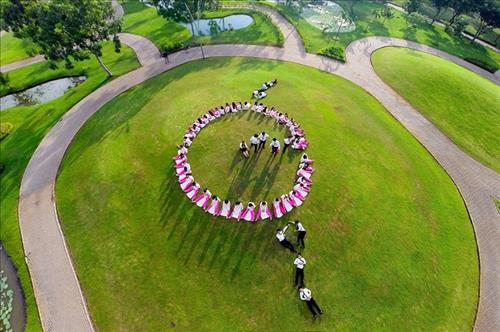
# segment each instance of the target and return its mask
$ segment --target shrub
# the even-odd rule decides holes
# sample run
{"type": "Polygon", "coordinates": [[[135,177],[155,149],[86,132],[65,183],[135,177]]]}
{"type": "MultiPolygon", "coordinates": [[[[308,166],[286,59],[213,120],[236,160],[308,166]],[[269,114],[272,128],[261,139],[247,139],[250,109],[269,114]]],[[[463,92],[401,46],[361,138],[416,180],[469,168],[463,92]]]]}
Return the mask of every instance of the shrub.
{"type": "Polygon", "coordinates": [[[331,46],[323,49],[319,51],[319,54],[338,60],[342,62],[345,62],[345,57],[343,48],[335,46],[331,46]]]}
{"type": "Polygon", "coordinates": [[[11,132],[13,128],[13,126],[11,123],[7,122],[3,122],[1,123],[0,124],[0,141],[7,137],[11,132]]]}
{"type": "Polygon", "coordinates": [[[464,60],[482,68],[488,71],[488,72],[495,73],[499,68],[493,66],[478,59],[465,57],[464,60]]]}
{"type": "Polygon", "coordinates": [[[175,43],[170,43],[162,46],[160,49],[160,51],[162,55],[167,54],[169,54],[182,49],[183,47],[184,49],[184,44],[180,42],[173,42],[175,43]]]}

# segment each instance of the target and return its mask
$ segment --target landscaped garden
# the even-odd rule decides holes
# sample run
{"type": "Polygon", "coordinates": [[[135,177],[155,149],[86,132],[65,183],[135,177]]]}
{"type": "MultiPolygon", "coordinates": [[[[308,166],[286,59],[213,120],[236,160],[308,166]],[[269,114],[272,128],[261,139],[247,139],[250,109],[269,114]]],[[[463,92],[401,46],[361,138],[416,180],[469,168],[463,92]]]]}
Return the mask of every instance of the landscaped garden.
{"type": "Polygon", "coordinates": [[[307,51],[313,53],[329,53],[327,48],[336,48],[340,50],[329,54],[338,59],[344,59],[343,50],[353,41],[370,36],[387,36],[405,39],[428,45],[457,56],[476,64],[492,72],[500,68],[500,54],[490,49],[472,42],[464,37],[459,37],[445,31],[443,27],[431,25],[424,20],[413,21],[404,19],[407,15],[392,9],[392,19],[373,15],[374,10],[379,11],[386,7],[379,3],[368,1],[358,3],[354,8],[354,15],[351,15],[347,1],[337,1],[344,8],[344,12],[349,16],[356,25],[356,29],[352,32],[340,33],[336,39],[336,32],[324,32],[306,21],[296,7],[265,2],[259,2],[274,7],[282,14],[296,27],[302,38],[307,51]]]}
{"type": "MultiPolygon", "coordinates": [[[[420,144],[371,96],[355,85],[336,76],[298,65],[272,61],[238,58],[219,58],[192,62],[160,75],[119,96],[99,110],[83,127],[66,154],[56,185],[57,206],[62,225],[94,323],[101,330],[163,330],[167,328],[186,330],[398,330],[403,316],[405,327],[411,330],[471,330],[474,321],[478,291],[478,260],[473,231],[461,197],[446,173],[420,144]],[[257,86],[276,77],[280,80],[263,102],[287,113],[301,124],[311,144],[307,151],[315,162],[314,187],[303,206],[284,219],[251,224],[210,217],[192,204],[181,191],[173,171],[172,158],[185,130],[199,115],[226,102],[246,100],[257,86]],[[293,285],[293,257],[275,242],[274,235],[277,226],[299,218],[308,229],[306,283],[325,312],[320,320],[312,322],[293,285]]],[[[210,186],[213,193],[234,201],[240,198],[269,199],[290,186],[297,163],[296,154],[292,153],[269,160],[269,149],[246,161],[238,153],[238,143],[253,133],[265,130],[281,139],[284,132],[261,116],[247,112],[218,119],[197,137],[189,153],[194,175],[202,186],[210,186]],[[263,176],[269,170],[275,171],[275,177],[263,176]],[[251,165],[242,172],[245,161],[251,165]]]]}
{"type": "MultiPolygon", "coordinates": [[[[48,69],[50,64],[46,61],[8,72],[5,76],[7,81],[0,89],[2,95],[15,90],[21,90],[55,78],[82,75],[88,77],[84,82],[70,90],[62,97],[47,103],[29,106],[21,106],[2,111],[1,116],[2,128],[9,128],[8,135],[2,138],[0,145],[0,163],[3,167],[0,184],[1,190],[0,211],[2,244],[12,258],[18,270],[18,274],[22,284],[26,301],[27,311],[27,331],[40,330],[39,316],[32,289],[30,277],[25,262],[25,256],[20,237],[17,211],[20,182],[26,166],[33,152],[50,128],[59,120],[61,116],[75,104],[110,79],[101,68],[95,58],[75,63],[74,69],[67,69],[60,62],[57,70],[48,69]]],[[[103,60],[117,77],[140,66],[134,53],[131,49],[123,45],[120,53],[115,53],[113,44],[109,42],[103,48],[103,60]]],[[[20,48],[17,53],[22,53],[20,48]]]]}
{"type": "Polygon", "coordinates": [[[500,86],[464,68],[437,57],[413,50],[401,48],[384,48],[375,52],[371,58],[378,75],[414,106],[468,153],[476,159],[495,170],[500,171],[500,137],[498,133],[498,126],[500,122],[500,86]]]}
{"type": "MultiPolygon", "coordinates": [[[[125,12],[123,28],[124,32],[132,33],[144,36],[152,41],[159,49],[174,49],[190,45],[193,43],[191,31],[179,22],[168,20],[160,15],[155,8],[149,7],[143,3],[136,0],[129,0],[122,3],[125,12]]],[[[219,31],[217,28],[213,34],[207,34],[196,38],[196,43],[213,44],[230,43],[268,45],[279,46],[283,44],[283,37],[280,31],[262,14],[252,10],[242,8],[240,9],[223,9],[204,12],[201,18],[211,19],[220,18],[240,14],[248,15],[252,17],[253,23],[246,27],[241,29],[233,29],[228,27],[227,31],[219,31]]]]}

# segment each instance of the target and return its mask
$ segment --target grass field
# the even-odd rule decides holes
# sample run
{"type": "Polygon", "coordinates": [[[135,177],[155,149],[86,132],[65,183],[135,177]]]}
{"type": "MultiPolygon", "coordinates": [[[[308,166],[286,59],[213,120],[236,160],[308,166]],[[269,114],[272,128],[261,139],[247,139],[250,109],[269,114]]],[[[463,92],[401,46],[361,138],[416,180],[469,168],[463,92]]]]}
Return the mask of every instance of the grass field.
{"type": "MultiPolygon", "coordinates": [[[[67,152],[56,185],[58,212],[96,328],[103,331],[156,331],[174,328],[187,331],[398,330],[403,325],[409,330],[471,330],[473,323],[478,293],[478,260],[473,231],[462,200],[450,179],[423,147],[370,95],[344,79],[302,66],[279,62],[237,58],[220,58],[192,62],[169,71],[121,95],[98,111],[82,129],[67,152]],[[250,225],[207,216],[189,202],[181,192],[173,175],[171,157],[187,126],[203,112],[226,101],[243,100],[264,81],[277,77],[281,82],[268,93],[265,103],[287,113],[301,123],[311,142],[308,152],[316,161],[313,189],[305,204],[283,220],[250,225]],[[307,228],[306,283],[326,313],[322,319],[314,322],[293,287],[293,257],[274,241],[275,227],[298,217],[307,228]]],[[[212,124],[195,141],[190,153],[194,174],[201,184],[231,196],[231,183],[248,184],[243,190],[251,197],[253,189],[257,200],[292,181],[288,172],[296,161],[286,156],[271,162],[271,168],[279,167],[275,180],[269,177],[259,182],[267,152],[261,155],[254,169],[246,174],[231,171],[231,164],[242,165],[236,154],[238,140],[257,130],[274,130],[272,125],[251,116],[244,115],[212,124]]]]}
{"type": "MultiPolygon", "coordinates": [[[[1,222],[0,233],[0,239],[16,265],[25,294],[27,309],[27,331],[41,331],[38,313],[34,297],[29,274],[26,265],[18,226],[17,207],[20,182],[25,168],[33,152],[47,132],[69,108],[108,80],[107,76],[94,58],[77,64],[75,69],[71,71],[64,69],[51,72],[46,63],[40,63],[9,72],[8,75],[12,83],[21,88],[25,88],[33,82],[48,79],[55,77],[72,75],[76,72],[84,73],[88,76],[87,80],[60,98],[48,103],[29,107],[18,107],[7,110],[1,112],[1,121],[13,124],[13,129],[9,136],[2,140],[0,144],[0,162],[5,168],[1,174],[0,217],[1,222]]],[[[139,66],[134,52],[123,44],[121,53],[115,53],[112,43],[108,43],[103,49],[103,60],[117,77],[139,66]]]]}
{"type": "MultiPolygon", "coordinates": [[[[121,3],[125,11],[123,31],[141,35],[151,40],[156,46],[160,48],[177,43],[190,44],[192,40],[190,31],[179,23],[168,21],[164,18],[160,16],[154,8],[148,7],[139,1],[129,0],[121,3]]],[[[283,37],[278,29],[263,15],[254,11],[243,9],[236,10],[222,10],[204,13],[204,17],[209,18],[222,17],[234,14],[247,14],[252,16],[255,22],[249,26],[245,28],[237,30],[223,32],[213,36],[206,36],[197,38],[197,41],[209,44],[231,43],[269,45],[282,45],[283,41],[283,37]]]]}
{"type": "Polygon", "coordinates": [[[14,37],[12,33],[4,33],[0,36],[0,64],[4,65],[27,58],[31,56],[31,52],[35,50],[34,45],[30,42],[26,40],[22,40],[14,37]]]}
{"type": "MultiPolygon", "coordinates": [[[[334,39],[335,33],[323,34],[321,30],[311,25],[294,10],[284,5],[273,6],[278,10],[296,27],[302,38],[308,52],[317,53],[323,49],[332,46],[344,48],[350,43],[361,38],[371,36],[388,36],[410,40],[431,46],[480,65],[493,72],[500,68],[500,53],[471,42],[466,39],[453,36],[445,32],[444,28],[426,23],[417,23],[415,29],[405,22],[404,14],[394,10],[394,18],[383,21],[383,19],[375,20],[371,17],[372,10],[382,8],[382,5],[374,2],[367,1],[356,4],[353,19],[357,27],[353,32],[340,34],[340,38],[336,43],[334,39]]],[[[344,1],[338,2],[348,12],[348,4],[344,1]]]]}
{"type": "Polygon", "coordinates": [[[455,142],[473,157],[495,170],[500,172],[500,138],[499,134],[500,114],[500,86],[470,71],[450,62],[431,55],[416,51],[402,48],[383,48],[373,54],[372,61],[378,75],[435,124],[455,142]]]}

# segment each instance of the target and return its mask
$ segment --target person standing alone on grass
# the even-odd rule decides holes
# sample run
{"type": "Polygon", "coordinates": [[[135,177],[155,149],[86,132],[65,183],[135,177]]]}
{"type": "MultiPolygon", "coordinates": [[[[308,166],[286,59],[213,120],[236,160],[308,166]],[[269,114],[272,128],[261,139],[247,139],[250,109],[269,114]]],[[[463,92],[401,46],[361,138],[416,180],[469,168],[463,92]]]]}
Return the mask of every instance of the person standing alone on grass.
{"type": "Polygon", "coordinates": [[[283,153],[285,152],[292,142],[293,137],[291,136],[289,136],[284,139],[284,144],[283,153]]]}
{"type": "Polygon", "coordinates": [[[299,287],[303,287],[304,283],[304,268],[307,262],[306,261],[301,255],[301,253],[298,253],[297,256],[294,261],[294,265],[296,266],[295,283],[295,286],[299,287]]]}
{"type": "Polygon", "coordinates": [[[260,148],[265,149],[266,139],[267,141],[268,135],[266,132],[262,132],[259,136],[258,139],[259,137],[259,150],[260,148]]]}
{"type": "Polygon", "coordinates": [[[292,252],[296,253],[297,252],[294,247],[292,243],[288,241],[285,237],[285,233],[288,228],[288,225],[282,229],[278,228],[276,232],[276,238],[280,244],[284,247],[288,249],[292,252]]]}
{"type": "Polygon", "coordinates": [[[258,149],[258,147],[259,141],[258,136],[259,135],[255,134],[250,138],[251,147],[254,147],[255,151],[256,153],[258,149]]]}
{"type": "Polygon", "coordinates": [[[272,149],[272,154],[277,154],[280,148],[280,144],[278,140],[275,138],[273,138],[271,143],[270,145],[272,149]]]}
{"type": "Polygon", "coordinates": [[[312,296],[312,295],[311,291],[307,288],[303,287],[299,287],[299,296],[301,300],[306,302],[308,308],[313,315],[313,319],[317,319],[317,315],[321,315],[324,313],[323,312],[318,305],[312,296]]]}
{"type": "Polygon", "coordinates": [[[298,220],[290,223],[294,224],[297,232],[297,238],[298,246],[302,246],[302,248],[305,248],[305,244],[304,239],[306,235],[306,230],[301,223],[298,220]]]}
{"type": "Polygon", "coordinates": [[[240,144],[240,150],[243,154],[245,158],[248,158],[249,156],[248,150],[248,146],[245,141],[242,141],[240,144]]]}

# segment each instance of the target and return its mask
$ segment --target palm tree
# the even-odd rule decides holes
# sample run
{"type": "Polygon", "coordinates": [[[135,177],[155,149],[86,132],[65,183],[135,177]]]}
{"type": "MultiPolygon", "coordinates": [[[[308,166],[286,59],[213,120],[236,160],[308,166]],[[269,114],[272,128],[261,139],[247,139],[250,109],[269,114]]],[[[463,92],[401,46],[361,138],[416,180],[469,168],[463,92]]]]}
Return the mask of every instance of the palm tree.
{"type": "Polygon", "coordinates": [[[343,11],[342,10],[340,18],[340,22],[338,22],[338,27],[335,38],[335,42],[338,38],[339,34],[341,28],[343,24],[348,24],[348,25],[352,23],[352,19],[343,11]]]}

